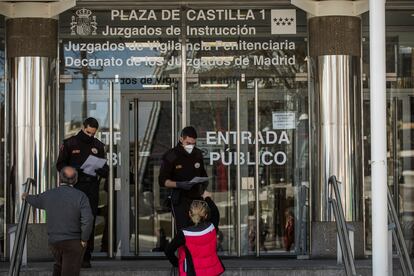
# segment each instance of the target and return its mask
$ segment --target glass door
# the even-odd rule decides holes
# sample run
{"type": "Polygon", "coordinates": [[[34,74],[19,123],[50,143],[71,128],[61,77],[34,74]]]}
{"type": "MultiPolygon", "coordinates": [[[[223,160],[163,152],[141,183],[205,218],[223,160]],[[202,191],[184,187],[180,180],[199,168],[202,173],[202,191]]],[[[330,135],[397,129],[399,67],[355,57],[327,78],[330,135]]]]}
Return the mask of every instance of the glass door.
{"type": "MultiPolygon", "coordinates": [[[[414,162],[413,139],[414,119],[413,115],[414,103],[414,94],[411,88],[393,88],[399,84],[391,82],[391,87],[387,91],[387,148],[388,188],[393,196],[394,203],[396,207],[408,251],[411,256],[414,252],[414,208],[412,203],[414,194],[414,162]]],[[[371,219],[372,215],[371,204],[371,173],[369,164],[371,159],[370,148],[370,110],[369,91],[365,89],[364,94],[364,162],[365,172],[364,190],[365,210],[366,248],[368,252],[372,250],[372,242],[371,219]]]]}
{"type": "Polygon", "coordinates": [[[187,97],[188,122],[199,131],[197,146],[203,150],[208,175],[212,177],[209,188],[212,192],[221,215],[218,248],[222,255],[247,255],[302,254],[307,251],[308,203],[308,135],[307,90],[283,90],[272,87],[272,78],[250,78],[223,84],[195,85],[191,86],[187,97]]]}
{"type": "Polygon", "coordinates": [[[121,246],[121,256],[163,256],[166,244],[172,237],[172,221],[170,211],[167,204],[168,190],[159,186],[158,178],[162,155],[177,142],[177,99],[175,85],[151,90],[143,90],[136,94],[122,94],[122,128],[125,134],[121,139],[121,148],[124,164],[122,168],[122,188],[117,197],[122,206],[118,206],[118,227],[121,243],[128,246],[121,246]]]}
{"type": "Polygon", "coordinates": [[[218,207],[220,212],[220,220],[217,249],[220,254],[225,255],[237,255],[239,246],[238,231],[246,232],[247,227],[246,224],[239,225],[237,202],[237,182],[236,178],[237,172],[235,164],[237,151],[236,146],[236,112],[237,90],[235,86],[230,86],[226,84],[219,85],[210,85],[197,88],[189,87],[191,89],[187,95],[187,110],[189,110],[187,117],[188,124],[195,127],[198,132],[197,145],[203,152],[207,175],[211,177],[207,190],[213,193],[213,199],[218,207]]]}
{"type": "Polygon", "coordinates": [[[389,121],[387,129],[388,137],[389,163],[388,161],[389,171],[389,188],[393,196],[395,206],[396,206],[408,251],[412,255],[414,251],[414,237],[413,233],[414,225],[414,210],[412,202],[413,195],[414,173],[414,167],[413,136],[414,120],[413,116],[414,96],[411,89],[390,89],[390,98],[388,102],[388,115],[389,121]]]}
{"type": "Polygon", "coordinates": [[[255,215],[250,225],[255,224],[254,243],[250,245],[257,255],[281,254],[288,255],[304,255],[307,249],[308,205],[309,184],[308,179],[308,125],[307,102],[307,90],[295,90],[279,89],[272,86],[272,77],[248,79],[246,84],[247,102],[247,132],[254,134],[254,142],[248,146],[248,152],[252,155],[257,154],[256,162],[249,163],[248,177],[255,177],[255,191],[248,189],[244,192],[248,194],[247,212],[255,215]]]}
{"type": "Polygon", "coordinates": [[[95,222],[94,255],[112,256],[114,251],[114,228],[115,216],[113,212],[116,201],[112,199],[120,176],[121,154],[119,150],[120,130],[120,84],[118,78],[112,78],[101,79],[91,78],[81,78],[67,79],[60,86],[62,99],[59,113],[63,114],[60,125],[64,126],[58,131],[62,140],[77,134],[81,129],[83,121],[88,117],[93,117],[97,119],[99,123],[99,129],[95,137],[105,144],[105,149],[107,154],[108,164],[112,169],[112,176],[107,179],[100,178],[98,211],[95,222]],[[112,167],[110,160],[112,160],[112,167]]]}

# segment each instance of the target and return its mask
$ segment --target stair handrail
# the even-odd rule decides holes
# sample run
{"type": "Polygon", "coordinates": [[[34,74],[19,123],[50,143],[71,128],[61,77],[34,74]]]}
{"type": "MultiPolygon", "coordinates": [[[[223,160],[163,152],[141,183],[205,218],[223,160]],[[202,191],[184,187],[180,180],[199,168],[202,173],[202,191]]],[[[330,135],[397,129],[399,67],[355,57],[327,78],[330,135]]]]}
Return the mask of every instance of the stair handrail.
{"type": "Polygon", "coordinates": [[[409,276],[407,275],[413,276],[414,272],[413,268],[407,248],[399,220],[394,203],[391,193],[387,187],[388,214],[389,228],[392,232],[392,235],[394,242],[398,255],[404,276],[409,276]]]}
{"type": "Polygon", "coordinates": [[[341,248],[342,254],[345,270],[347,276],[357,276],[356,272],[353,253],[351,247],[348,232],[348,227],[346,223],[343,208],[341,202],[341,198],[337,180],[336,176],[332,175],[328,180],[328,184],[332,187],[335,197],[332,197],[331,193],[329,197],[329,201],[332,206],[335,218],[338,234],[338,236],[341,248]]]}
{"type": "MultiPolygon", "coordinates": [[[[29,218],[30,207],[26,201],[22,199],[22,203],[21,207],[13,246],[12,255],[10,261],[10,265],[8,273],[8,276],[19,276],[20,270],[25,241],[27,230],[27,226],[29,218]]],[[[35,180],[31,178],[27,178],[26,182],[22,185],[26,186],[24,192],[29,194],[31,186],[35,186],[35,180]]]]}

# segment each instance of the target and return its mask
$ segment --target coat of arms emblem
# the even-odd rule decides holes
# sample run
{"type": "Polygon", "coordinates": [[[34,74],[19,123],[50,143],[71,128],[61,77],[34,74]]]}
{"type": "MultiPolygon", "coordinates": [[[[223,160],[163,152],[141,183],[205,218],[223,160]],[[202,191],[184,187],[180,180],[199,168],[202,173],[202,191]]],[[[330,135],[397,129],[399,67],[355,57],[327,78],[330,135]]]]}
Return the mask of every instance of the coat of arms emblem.
{"type": "Polygon", "coordinates": [[[97,29],[96,15],[91,17],[92,11],[88,9],[84,8],[83,8],[76,11],[76,16],[72,16],[71,29],[71,35],[96,35],[97,33],[96,31],[97,29]]]}

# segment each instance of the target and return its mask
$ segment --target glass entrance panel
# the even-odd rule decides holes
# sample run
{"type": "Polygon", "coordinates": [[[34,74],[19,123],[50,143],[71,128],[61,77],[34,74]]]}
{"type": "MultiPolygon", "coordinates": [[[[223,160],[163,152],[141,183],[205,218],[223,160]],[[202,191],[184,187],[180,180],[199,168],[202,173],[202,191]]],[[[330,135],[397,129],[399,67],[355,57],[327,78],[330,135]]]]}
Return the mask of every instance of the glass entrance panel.
{"type": "MultiPolygon", "coordinates": [[[[206,168],[207,175],[211,177],[207,190],[213,193],[213,198],[219,209],[220,215],[220,225],[219,229],[217,250],[222,254],[227,255],[237,255],[237,215],[236,198],[237,196],[236,169],[234,165],[236,150],[234,138],[236,124],[235,103],[235,90],[233,86],[231,89],[222,88],[218,89],[201,89],[189,95],[189,107],[190,125],[194,126],[198,132],[197,147],[203,151],[204,161],[206,168]],[[233,143],[229,142],[230,139],[233,143]]],[[[243,225],[243,231],[246,231],[246,225],[243,225]]]]}
{"type": "Polygon", "coordinates": [[[218,249],[225,255],[236,255],[238,246],[240,246],[240,255],[251,255],[256,253],[256,238],[259,238],[259,254],[296,254],[307,247],[308,173],[308,121],[306,104],[307,94],[306,89],[293,91],[283,90],[279,91],[266,84],[265,79],[261,79],[258,83],[259,159],[259,217],[259,230],[256,226],[255,139],[255,124],[254,81],[247,81],[240,90],[240,114],[236,112],[237,93],[235,85],[225,88],[221,87],[192,89],[188,97],[190,124],[196,127],[199,132],[197,146],[203,150],[208,175],[212,177],[209,188],[219,208],[221,217],[218,249]],[[240,126],[240,158],[237,157],[237,115],[240,126]],[[240,203],[237,202],[237,185],[241,185],[240,203]],[[240,181],[237,181],[237,166],[240,162],[240,181]],[[240,223],[237,222],[238,205],[240,205],[240,223]],[[240,244],[237,244],[238,230],[238,223],[240,228],[240,244]]]}
{"type": "MultiPolygon", "coordinates": [[[[259,238],[259,251],[261,255],[270,254],[299,254],[306,251],[307,223],[308,173],[308,118],[306,104],[307,91],[298,89],[293,91],[285,89],[278,89],[272,86],[267,78],[257,79],[258,101],[258,141],[259,155],[258,183],[253,183],[259,186],[259,213],[258,234],[254,233],[254,239],[259,238]]],[[[254,97],[248,99],[248,132],[255,136],[255,106],[254,97]]],[[[253,227],[252,228],[256,229],[255,204],[256,199],[253,195],[254,191],[252,186],[246,193],[250,193],[248,204],[253,227]]],[[[249,156],[255,156],[255,146],[256,142],[252,142],[248,148],[249,156]]],[[[249,165],[249,177],[255,177],[254,163],[249,165]]],[[[254,252],[256,246],[256,241],[251,246],[254,252]]]]}
{"type": "Polygon", "coordinates": [[[304,189],[302,202],[306,202],[307,165],[307,130],[299,118],[306,117],[307,98],[301,98],[307,87],[307,79],[297,80],[298,74],[306,74],[306,33],[306,14],[292,9],[288,19],[299,29],[287,35],[274,33],[274,11],[268,8],[240,9],[239,19],[229,20],[225,19],[210,20],[206,8],[179,6],[174,11],[154,10],[158,19],[169,14],[170,20],[149,20],[146,27],[160,29],[160,34],[140,34],[118,35],[108,31],[112,26],[125,27],[132,22],[111,15],[109,10],[90,10],[92,17],[97,19],[97,35],[74,32],[71,28],[77,17],[76,11],[65,13],[61,20],[65,30],[61,44],[62,60],[61,73],[69,77],[79,76],[78,92],[71,94],[71,84],[62,84],[65,97],[60,108],[74,110],[65,115],[65,136],[87,114],[106,117],[99,107],[104,98],[92,91],[106,89],[104,78],[119,73],[122,90],[122,102],[118,111],[120,117],[115,140],[119,168],[114,180],[116,224],[116,248],[122,256],[141,256],[158,254],[172,235],[170,214],[163,204],[167,191],[159,187],[157,177],[162,154],[177,142],[178,122],[196,127],[199,135],[198,145],[204,152],[206,168],[212,179],[209,185],[221,213],[218,247],[220,254],[235,255],[302,253],[298,248],[299,230],[306,228],[306,205],[299,205],[299,190],[304,189]],[[261,138],[259,149],[259,174],[255,172],[255,135],[254,82],[257,78],[259,86],[259,127],[261,138]],[[289,252],[284,249],[286,228],[293,217],[295,234],[289,252]],[[170,85],[178,81],[178,98],[184,102],[171,102],[170,85]],[[284,129],[277,120],[287,120],[292,128],[284,129]],[[237,155],[236,135],[240,135],[240,156],[237,155]],[[112,61],[107,65],[101,65],[96,61],[112,61]],[[80,49],[87,39],[87,50],[80,49]],[[109,44],[110,50],[100,46],[109,44]],[[87,81],[88,75],[95,78],[87,81]],[[241,87],[237,91],[237,80],[241,87]],[[304,226],[298,220],[305,220],[304,226]],[[259,239],[259,248],[255,245],[259,239]]]}
{"type": "Polygon", "coordinates": [[[387,118],[390,118],[387,127],[389,158],[388,162],[389,188],[393,196],[395,206],[396,206],[408,251],[412,255],[414,251],[414,237],[413,233],[414,225],[414,210],[412,200],[414,194],[413,187],[414,180],[413,147],[412,137],[413,133],[414,120],[412,111],[414,106],[414,95],[411,89],[398,88],[400,89],[389,89],[390,98],[387,104],[387,118]]]}
{"type": "MultiPolygon", "coordinates": [[[[75,78],[60,85],[61,89],[61,95],[64,99],[60,107],[61,121],[60,138],[65,139],[77,134],[81,130],[83,121],[89,117],[93,117],[97,119],[99,123],[99,128],[95,137],[105,144],[105,149],[107,153],[107,159],[112,160],[109,153],[111,129],[110,128],[110,118],[112,115],[113,121],[113,152],[112,161],[114,173],[114,184],[120,176],[121,156],[119,145],[121,135],[120,120],[120,86],[118,81],[114,78],[103,79],[75,78]],[[111,103],[110,98],[110,92],[111,88],[113,93],[113,105],[112,114],[109,107],[111,103]]],[[[101,253],[108,254],[109,246],[109,229],[110,225],[109,214],[109,179],[100,178],[98,214],[96,218],[95,225],[94,253],[99,255],[101,253]]]]}
{"type": "MultiPolygon", "coordinates": [[[[307,254],[308,246],[308,209],[309,182],[308,161],[307,66],[306,62],[307,46],[306,40],[301,34],[272,36],[269,22],[273,10],[251,10],[257,21],[249,26],[255,26],[255,30],[252,34],[240,35],[224,34],[220,36],[208,36],[195,32],[189,35],[188,40],[190,44],[198,43],[204,47],[187,49],[187,65],[187,124],[193,125],[199,132],[198,146],[204,147],[205,155],[208,172],[213,178],[209,187],[213,192],[214,200],[218,201],[221,216],[219,248],[225,255],[307,254]],[[257,80],[258,98],[258,115],[255,111],[255,80],[257,80]],[[255,141],[255,117],[258,117],[259,140],[255,141]],[[238,157],[236,138],[240,136],[240,154],[238,157]],[[258,153],[259,158],[256,160],[256,142],[259,146],[258,153]],[[226,179],[226,185],[220,185],[220,179],[226,179]],[[256,161],[260,165],[256,174],[256,161]],[[228,186],[227,190],[222,190],[222,186],[228,186]],[[237,102],[239,102],[239,112],[237,112],[237,102]],[[240,88],[237,94],[237,81],[240,88]]],[[[216,26],[223,28],[231,27],[232,21],[219,21],[216,26]]],[[[201,22],[188,22],[189,28],[194,29],[200,26],[201,22]]],[[[297,13],[298,21],[305,18],[297,13]]]]}
{"type": "Polygon", "coordinates": [[[130,246],[123,248],[123,255],[137,255],[141,256],[152,255],[158,255],[163,256],[166,243],[172,239],[172,225],[171,214],[167,204],[168,190],[159,186],[158,178],[162,155],[171,148],[176,131],[172,119],[175,115],[175,109],[171,103],[171,94],[175,90],[162,90],[148,94],[141,90],[139,95],[123,95],[123,126],[127,134],[122,141],[122,148],[127,166],[123,166],[123,182],[127,184],[122,192],[124,198],[128,203],[129,216],[124,218],[122,230],[122,240],[130,246]]]}
{"type": "MultiPolygon", "coordinates": [[[[387,134],[387,164],[388,188],[393,196],[393,200],[396,207],[407,248],[410,255],[414,255],[414,208],[413,204],[414,192],[414,147],[413,140],[414,118],[413,114],[414,104],[413,79],[414,73],[412,63],[414,56],[414,40],[412,36],[407,36],[403,29],[407,29],[406,25],[402,26],[400,21],[394,19],[403,18],[405,12],[391,10],[387,12],[387,19],[392,30],[387,33],[386,42],[387,102],[387,134]]],[[[365,230],[366,249],[370,254],[372,250],[372,199],[371,190],[372,186],[371,179],[371,155],[370,102],[369,77],[363,82],[364,90],[363,122],[364,128],[364,172],[365,230]]],[[[369,68],[369,45],[367,41],[363,45],[364,68],[369,68]]],[[[364,74],[369,75],[367,69],[364,74]]]]}

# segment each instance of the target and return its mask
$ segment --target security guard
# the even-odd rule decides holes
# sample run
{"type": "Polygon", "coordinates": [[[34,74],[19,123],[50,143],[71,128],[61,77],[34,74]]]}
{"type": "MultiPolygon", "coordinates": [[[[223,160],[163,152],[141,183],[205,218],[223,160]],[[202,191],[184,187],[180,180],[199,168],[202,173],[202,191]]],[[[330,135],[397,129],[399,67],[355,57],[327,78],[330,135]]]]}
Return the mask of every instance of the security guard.
{"type": "Polygon", "coordinates": [[[201,150],[195,147],[197,135],[196,130],[190,126],[186,126],[181,132],[179,143],[173,148],[169,150],[163,155],[162,160],[159,177],[159,185],[162,187],[172,188],[170,199],[171,199],[172,212],[176,222],[176,230],[180,230],[184,228],[193,225],[189,216],[190,205],[194,199],[200,199],[206,187],[206,183],[201,183],[195,184],[190,181],[195,177],[206,177],[207,175],[204,166],[203,158],[201,150]]]}
{"type": "Polygon", "coordinates": [[[74,185],[74,187],[84,192],[89,200],[94,218],[93,228],[84,257],[82,267],[91,267],[90,260],[94,245],[94,233],[95,221],[98,210],[99,196],[99,176],[104,178],[108,177],[109,169],[108,165],[105,164],[103,168],[98,169],[95,171],[96,175],[91,175],[84,173],[81,167],[90,155],[100,158],[106,158],[104,148],[104,144],[94,137],[95,134],[99,126],[98,122],[95,118],[89,117],[84,121],[82,130],[76,135],[64,140],[62,145],[60,147],[59,155],[56,166],[58,171],[67,166],[73,167],[77,169],[79,175],[77,184],[74,185]]]}

